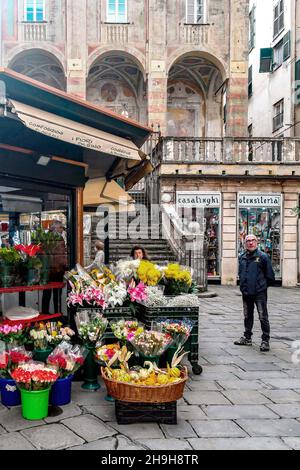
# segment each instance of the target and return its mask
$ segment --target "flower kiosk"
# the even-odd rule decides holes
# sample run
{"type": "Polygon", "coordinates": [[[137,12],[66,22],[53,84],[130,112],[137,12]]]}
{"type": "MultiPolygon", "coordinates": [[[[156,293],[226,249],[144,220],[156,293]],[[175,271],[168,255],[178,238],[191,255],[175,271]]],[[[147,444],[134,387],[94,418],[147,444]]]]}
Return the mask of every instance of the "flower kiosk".
{"type": "MultiPolygon", "coordinates": [[[[73,96],[7,69],[0,68],[0,283],[1,309],[0,324],[7,327],[0,338],[0,353],[3,360],[3,377],[10,369],[11,350],[19,346],[14,337],[14,328],[21,325],[23,336],[29,337],[28,329],[37,322],[52,322],[63,317],[66,284],[64,277],[65,272],[83,259],[83,189],[89,178],[105,178],[108,182],[122,176],[128,180],[143,167],[139,149],[151,134],[151,129],[73,96]]],[[[34,363],[17,372],[16,382],[22,383],[20,377],[29,380],[19,388],[35,394],[40,382],[34,383],[35,377],[43,375],[45,371],[37,370],[34,363]]],[[[56,373],[49,378],[49,387],[60,376],[56,373]]],[[[65,348],[63,354],[68,355],[65,348]]]]}

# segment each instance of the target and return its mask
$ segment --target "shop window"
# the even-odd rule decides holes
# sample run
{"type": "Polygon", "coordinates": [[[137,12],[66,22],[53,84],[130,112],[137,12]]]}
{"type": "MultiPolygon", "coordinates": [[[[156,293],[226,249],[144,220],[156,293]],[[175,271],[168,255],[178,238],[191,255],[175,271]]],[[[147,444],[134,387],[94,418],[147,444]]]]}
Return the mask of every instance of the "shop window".
{"type": "Polygon", "coordinates": [[[126,23],[127,21],[127,0],[107,0],[107,22],[112,23],[126,23]]]}
{"type": "Polygon", "coordinates": [[[253,6],[249,14],[249,53],[255,46],[255,32],[256,34],[255,27],[256,20],[255,15],[255,6],[253,6]]]}
{"type": "Polygon", "coordinates": [[[244,250],[244,242],[246,235],[251,234],[255,235],[258,239],[258,248],[270,256],[274,271],[277,278],[281,276],[281,236],[280,232],[281,222],[281,217],[280,206],[278,207],[255,207],[239,208],[239,243],[238,250],[241,254],[244,250]]]}
{"type": "Polygon", "coordinates": [[[205,17],[206,9],[205,0],[186,0],[186,23],[189,24],[204,24],[206,21],[205,17]]]}
{"type": "Polygon", "coordinates": [[[283,127],[284,113],[284,100],[280,100],[280,101],[276,103],[273,107],[273,133],[282,127],[283,127]]]}
{"type": "Polygon", "coordinates": [[[284,28],[284,0],[281,0],[275,5],[274,10],[273,30],[273,36],[275,37],[279,35],[280,33],[284,28]]]}
{"type": "Polygon", "coordinates": [[[45,21],[45,0],[24,0],[24,21],[29,22],[41,22],[45,21]]]}

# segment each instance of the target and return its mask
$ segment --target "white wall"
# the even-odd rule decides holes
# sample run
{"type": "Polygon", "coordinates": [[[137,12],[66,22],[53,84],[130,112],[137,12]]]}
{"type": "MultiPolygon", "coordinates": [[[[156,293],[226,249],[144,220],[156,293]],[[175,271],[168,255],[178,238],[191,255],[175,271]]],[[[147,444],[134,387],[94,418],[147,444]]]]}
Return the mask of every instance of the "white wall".
{"type": "Polygon", "coordinates": [[[250,0],[250,11],[255,4],[255,15],[256,19],[255,32],[255,46],[249,55],[249,67],[253,65],[253,93],[249,101],[248,124],[253,124],[253,137],[273,137],[284,134],[285,137],[293,136],[293,128],[289,129],[286,125],[273,134],[273,105],[284,98],[284,124],[293,124],[292,82],[294,78],[294,31],[293,21],[295,13],[295,0],[284,0],[284,29],[282,33],[273,40],[273,9],[279,0],[250,0]],[[260,55],[260,48],[274,47],[290,29],[291,33],[291,56],[276,70],[272,73],[259,73],[260,55]]]}

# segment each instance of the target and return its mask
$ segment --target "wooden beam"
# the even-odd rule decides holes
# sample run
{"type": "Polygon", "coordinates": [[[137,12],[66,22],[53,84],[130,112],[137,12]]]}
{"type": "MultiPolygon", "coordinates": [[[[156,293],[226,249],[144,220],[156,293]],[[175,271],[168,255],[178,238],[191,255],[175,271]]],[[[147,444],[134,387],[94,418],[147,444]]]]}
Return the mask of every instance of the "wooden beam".
{"type": "Polygon", "coordinates": [[[83,188],[76,188],[76,262],[82,265],[83,265],[84,253],[83,225],[83,188]]]}
{"type": "MultiPolygon", "coordinates": [[[[37,154],[39,153],[32,150],[31,150],[19,147],[12,146],[5,144],[0,143],[0,149],[8,150],[11,151],[24,154],[25,155],[32,155],[37,154]]],[[[61,157],[49,155],[51,159],[51,160],[76,166],[80,166],[85,168],[89,167],[87,166],[89,165],[83,162],[80,162],[61,157]]]]}

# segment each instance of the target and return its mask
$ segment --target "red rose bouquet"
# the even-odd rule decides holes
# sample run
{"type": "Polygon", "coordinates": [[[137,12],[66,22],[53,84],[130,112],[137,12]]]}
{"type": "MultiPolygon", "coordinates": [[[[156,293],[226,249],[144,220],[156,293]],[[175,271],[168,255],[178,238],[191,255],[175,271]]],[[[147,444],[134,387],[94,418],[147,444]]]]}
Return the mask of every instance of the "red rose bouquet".
{"type": "Polygon", "coordinates": [[[31,363],[21,365],[12,372],[11,376],[15,381],[19,389],[24,389],[30,391],[36,391],[45,390],[51,387],[54,383],[59,377],[58,373],[52,368],[45,366],[44,364],[31,362],[31,363]]]}
{"type": "Polygon", "coordinates": [[[87,354],[85,348],[78,345],[72,345],[66,342],[62,342],[62,343],[58,345],[48,357],[47,360],[47,364],[52,367],[55,368],[60,378],[65,378],[75,374],[75,373],[84,363],[85,358],[87,354]]]}

